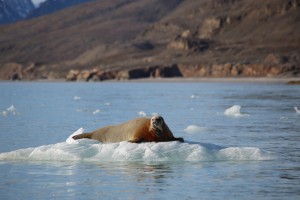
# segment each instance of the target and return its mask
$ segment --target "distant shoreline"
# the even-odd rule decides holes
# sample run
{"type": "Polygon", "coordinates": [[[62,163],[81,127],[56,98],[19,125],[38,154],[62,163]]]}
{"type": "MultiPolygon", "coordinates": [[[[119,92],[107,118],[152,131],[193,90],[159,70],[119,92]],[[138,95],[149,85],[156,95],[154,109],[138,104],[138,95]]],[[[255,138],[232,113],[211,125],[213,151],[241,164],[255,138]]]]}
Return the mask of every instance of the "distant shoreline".
{"type": "Polygon", "coordinates": [[[119,80],[110,80],[107,82],[237,82],[235,83],[244,82],[252,82],[252,83],[256,82],[260,82],[279,83],[287,83],[293,81],[297,82],[300,81],[300,77],[282,78],[278,78],[258,77],[238,77],[232,78],[234,77],[230,77],[226,78],[148,78],[136,79],[117,81],[119,80]]]}
{"type": "Polygon", "coordinates": [[[300,77],[287,77],[281,78],[275,77],[277,78],[271,77],[234,77],[212,78],[207,77],[195,78],[181,78],[175,77],[177,78],[142,78],[138,79],[120,80],[113,79],[102,81],[97,81],[93,82],[93,81],[88,82],[82,81],[67,81],[64,79],[51,79],[53,80],[46,79],[26,80],[16,81],[4,80],[0,80],[0,83],[9,82],[23,82],[25,83],[30,82],[45,83],[49,82],[49,83],[53,82],[53,83],[57,82],[66,83],[117,83],[136,82],[139,83],[139,82],[143,83],[152,82],[173,83],[180,82],[184,83],[185,82],[223,82],[240,83],[244,82],[255,83],[264,83],[262,82],[269,83],[283,83],[300,84],[300,77]]]}

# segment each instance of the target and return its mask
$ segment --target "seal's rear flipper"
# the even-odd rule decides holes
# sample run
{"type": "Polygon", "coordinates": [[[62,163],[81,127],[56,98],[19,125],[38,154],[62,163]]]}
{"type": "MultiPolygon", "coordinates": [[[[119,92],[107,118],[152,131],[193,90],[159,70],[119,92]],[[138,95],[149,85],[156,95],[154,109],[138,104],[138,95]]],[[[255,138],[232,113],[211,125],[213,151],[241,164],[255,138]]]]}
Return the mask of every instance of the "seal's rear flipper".
{"type": "Polygon", "coordinates": [[[76,140],[86,138],[91,139],[91,133],[81,133],[83,134],[76,135],[75,134],[72,138],[76,140]]]}

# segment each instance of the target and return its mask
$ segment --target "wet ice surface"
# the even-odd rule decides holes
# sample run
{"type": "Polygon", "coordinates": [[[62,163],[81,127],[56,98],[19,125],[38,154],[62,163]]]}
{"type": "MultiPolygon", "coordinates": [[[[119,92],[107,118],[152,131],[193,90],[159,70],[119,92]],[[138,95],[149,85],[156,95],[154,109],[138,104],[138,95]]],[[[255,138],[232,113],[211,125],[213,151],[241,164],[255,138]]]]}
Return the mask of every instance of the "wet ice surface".
{"type": "Polygon", "coordinates": [[[230,198],[263,199],[299,199],[299,173],[300,149],[299,144],[300,116],[294,107],[299,107],[300,87],[281,84],[247,83],[99,83],[95,84],[79,83],[0,83],[0,130],[0,196],[4,199],[39,199],[43,198],[86,199],[160,199],[164,198],[217,199],[230,198]],[[83,127],[87,132],[106,125],[117,124],[141,116],[150,116],[154,113],[161,114],[176,137],[184,137],[187,143],[174,142],[133,144],[126,142],[110,144],[102,144],[96,141],[86,139],[75,141],[68,137],[77,130],[77,134],[84,131],[78,127],[83,127]]]}

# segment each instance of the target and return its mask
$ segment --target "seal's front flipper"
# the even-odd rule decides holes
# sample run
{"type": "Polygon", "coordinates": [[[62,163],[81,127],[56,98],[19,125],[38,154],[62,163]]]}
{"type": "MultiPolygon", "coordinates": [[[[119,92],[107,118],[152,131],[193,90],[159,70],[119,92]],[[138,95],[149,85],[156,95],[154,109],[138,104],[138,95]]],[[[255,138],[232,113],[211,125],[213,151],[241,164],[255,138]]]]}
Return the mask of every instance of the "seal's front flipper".
{"type": "Polygon", "coordinates": [[[177,138],[175,138],[175,141],[184,142],[184,139],[181,137],[177,138]]]}
{"type": "Polygon", "coordinates": [[[129,142],[134,143],[141,143],[143,141],[140,139],[136,138],[131,140],[127,141],[129,142]]]}

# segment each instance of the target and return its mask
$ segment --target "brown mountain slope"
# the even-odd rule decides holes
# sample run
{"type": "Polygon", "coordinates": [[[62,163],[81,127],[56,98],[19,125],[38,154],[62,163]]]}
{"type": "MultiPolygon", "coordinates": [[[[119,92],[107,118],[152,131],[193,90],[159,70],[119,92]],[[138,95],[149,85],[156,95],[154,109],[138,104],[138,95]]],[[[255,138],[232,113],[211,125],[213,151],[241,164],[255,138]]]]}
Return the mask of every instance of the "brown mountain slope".
{"type": "MultiPolygon", "coordinates": [[[[293,74],[299,74],[300,50],[300,20],[299,1],[271,0],[251,1],[253,0],[217,0],[213,1],[201,0],[196,1],[184,1],[159,21],[149,26],[144,30],[139,33],[135,40],[131,41],[131,45],[124,46],[120,45],[93,49],[79,57],[76,61],[83,62],[82,64],[92,63],[93,66],[102,66],[128,68],[134,68],[160,65],[165,65],[169,66],[173,64],[182,65],[186,68],[195,67],[208,66],[229,64],[239,66],[236,68],[245,68],[244,64],[260,64],[255,66],[257,71],[262,67],[266,66],[269,71],[269,66],[279,66],[293,69],[293,74]],[[142,44],[149,43],[153,45],[153,49],[145,49],[135,48],[137,44],[142,44]],[[201,43],[207,48],[201,48],[201,43]]],[[[267,75],[268,71],[261,70],[263,72],[254,72],[246,75],[267,75]]],[[[207,75],[211,75],[211,73],[203,73],[203,76],[207,75]]]]}
{"type": "Polygon", "coordinates": [[[100,44],[107,44],[126,41],[134,38],[134,36],[152,22],[158,20],[162,17],[171,9],[181,2],[177,0],[172,0],[167,2],[158,0],[100,0],[84,4],[46,16],[6,26],[0,26],[0,62],[14,61],[19,62],[36,62],[55,63],[75,58],[80,54],[100,44]]]}
{"type": "MultiPolygon", "coordinates": [[[[17,67],[13,70],[25,74],[31,73],[30,78],[41,78],[50,71],[54,73],[54,78],[65,77],[70,68],[80,70],[97,68],[97,77],[109,72],[109,78],[127,78],[143,76],[172,76],[172,74],[187,76],[255,76],[278,75],[283,74],[296,76],[300,74],[300,0],[200,0],[196,1],[188,0],[170,0],[166,1],[156,0],[99,0],[61,11],[51,15],[7,26],[0,26],[0,65],[2,65],[2,73],[11,73],[11,67],[5,63],[17,62],[26,67],[30,63],[35,63],[25,70],[17,67]],[[171,72],[167,73],[163,66],[173,66],[171,72]],[[134,71],[133,77],[128,70],[142,68],[139,72],[134,71]]],[[[80,75],[80,71],[75,73],[80,75]]]]}

